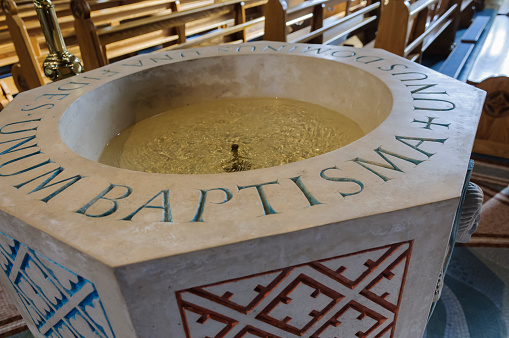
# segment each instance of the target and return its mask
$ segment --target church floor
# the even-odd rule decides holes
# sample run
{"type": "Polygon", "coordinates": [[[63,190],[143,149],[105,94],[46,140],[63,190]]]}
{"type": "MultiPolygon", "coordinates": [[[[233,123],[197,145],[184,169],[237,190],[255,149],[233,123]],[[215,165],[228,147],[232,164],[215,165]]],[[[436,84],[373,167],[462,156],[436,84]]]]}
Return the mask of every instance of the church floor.
{"type": "Polygon", "coordinates": [[[456,247],[446,277],[442,295],[428,324],[426,333],[423,338],[507,338],[509,331],[509,248],[494,248],[480,247],[476,248],[456,247]]]}

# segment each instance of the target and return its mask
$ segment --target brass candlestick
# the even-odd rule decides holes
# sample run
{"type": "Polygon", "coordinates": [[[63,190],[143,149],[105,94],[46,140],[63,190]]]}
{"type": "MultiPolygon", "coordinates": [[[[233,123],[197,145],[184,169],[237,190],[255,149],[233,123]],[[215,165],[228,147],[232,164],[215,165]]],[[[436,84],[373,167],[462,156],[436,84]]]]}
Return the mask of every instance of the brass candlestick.
{"type": "Polygon", "coordinates": [[[79,74],[83,71],[83,68],[80,59],[67,51],[58,23],[54,7],[51,0],[33,0],[34,4],[49,50],[49,54],[43,63],[43,68],[45,76],[55,81],[79,74]]]}

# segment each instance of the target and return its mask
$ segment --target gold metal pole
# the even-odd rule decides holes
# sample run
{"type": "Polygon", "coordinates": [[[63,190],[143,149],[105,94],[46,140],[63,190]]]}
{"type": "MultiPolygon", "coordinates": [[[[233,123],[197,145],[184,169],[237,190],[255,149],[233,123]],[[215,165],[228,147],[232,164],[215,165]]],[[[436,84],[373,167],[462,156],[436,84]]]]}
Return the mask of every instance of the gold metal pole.
{"type": "Polygon", "coordinates": [[[49,54],[43,63],[43,68],[45,76],[55,81],[79,74],[84,71],[80,59],[67,51],[58,23],[54,7],[51,0],[33,0],[34,4],[49,50],[49,54]]]}

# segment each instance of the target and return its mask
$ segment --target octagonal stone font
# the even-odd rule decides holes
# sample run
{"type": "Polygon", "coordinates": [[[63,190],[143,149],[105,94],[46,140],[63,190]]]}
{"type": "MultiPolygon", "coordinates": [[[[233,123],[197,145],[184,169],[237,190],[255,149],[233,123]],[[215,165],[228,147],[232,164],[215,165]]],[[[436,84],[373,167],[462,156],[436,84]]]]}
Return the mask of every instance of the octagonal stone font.
{"type": "Polygon", "coordinates": [[[422,336],[461,195],[484,92],[382,50],[266,42],[202,48],[142,55],[23,93],[0,114],[0,268],[0,280],[16,300],[19,309],[35,337],[321,337],[362,335],[376,338],[422,336]],[[312,103],[347,116],[361,128],[365,135],[342,147],[293,163],[246,171],[212,174],[158,174],[122,169],[97,162],[106,143],[124,128],[173,108],[231,98],[276,98],[312,103]]]}

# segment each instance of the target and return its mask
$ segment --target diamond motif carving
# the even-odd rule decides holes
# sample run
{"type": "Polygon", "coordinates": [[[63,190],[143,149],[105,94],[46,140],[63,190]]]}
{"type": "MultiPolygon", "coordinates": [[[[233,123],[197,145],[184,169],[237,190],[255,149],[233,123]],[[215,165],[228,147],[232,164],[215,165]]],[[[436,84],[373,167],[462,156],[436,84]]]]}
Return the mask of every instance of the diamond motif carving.
{"type": "Polygon", "coordinates": [[[187,338],[205,337],[216,338],[273,338],[294,337],[327,338],[331,337],[388,338],[393,336],[412,248],[412,241],[408,241],[348,254],[272,271],[178,291],[176,294],[181,313],[184,331],[187,338]]]}

